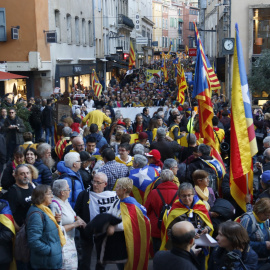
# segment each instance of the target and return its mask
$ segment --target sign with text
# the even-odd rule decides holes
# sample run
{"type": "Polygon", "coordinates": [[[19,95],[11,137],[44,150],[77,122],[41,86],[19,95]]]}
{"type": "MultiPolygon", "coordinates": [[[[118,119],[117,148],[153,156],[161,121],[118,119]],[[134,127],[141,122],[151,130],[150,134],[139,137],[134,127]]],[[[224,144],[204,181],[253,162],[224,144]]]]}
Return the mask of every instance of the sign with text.
{"type": "Polygon", "coordinates": [[[137,14],[135,16],[135,27],[136,31],[139,31],[140,29],[140,16],[141,15],[137,14]]]}
{"type": "Polygon", "coordinates": [[[148,43],[148,38],[146,37],[137,37],[136,40],[136,44],[145,45],[149,44],[148,43]]]}
{"type": "Polygon", "coordinates": [[[195,48],[189,48],[189,56],[196,56],[197,54],[197,49],[195,48]]]}

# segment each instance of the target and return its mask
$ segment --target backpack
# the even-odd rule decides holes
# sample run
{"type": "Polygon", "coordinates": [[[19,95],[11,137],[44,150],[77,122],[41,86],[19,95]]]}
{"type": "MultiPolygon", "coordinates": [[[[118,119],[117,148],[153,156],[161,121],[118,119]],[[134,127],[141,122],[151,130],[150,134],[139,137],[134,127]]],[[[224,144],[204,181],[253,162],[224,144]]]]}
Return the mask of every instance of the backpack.
{"type": "Polygon", "coordinates": [[[42,221],[44,220],[43,215],[40,211],[34,211],[28,216],[25,222],[21,227],[20,229],[16,234],[14,251],[14,255],[15,259],[24,263],[28,263],[30,260],[30,251],[28,246],[26,228],[28,219],[29,219],[32,214],[37,213],[41,216],[42,221]]]}
{"type": "Polygon", "coordinates": [[[157,224],[159,229],[161,229],[162,221],[163,223],[163,218],[165,211],[169,211],[171,208],[171,207],[177,196],[177,191],[173,198],[171,202],[168,205],[165,201],[159,189],[156,189],[161,199],[163,204],[163,205],[159,216],[159,218],[155,212],[157,219],[158,217],[158,224],[157,224]]]}

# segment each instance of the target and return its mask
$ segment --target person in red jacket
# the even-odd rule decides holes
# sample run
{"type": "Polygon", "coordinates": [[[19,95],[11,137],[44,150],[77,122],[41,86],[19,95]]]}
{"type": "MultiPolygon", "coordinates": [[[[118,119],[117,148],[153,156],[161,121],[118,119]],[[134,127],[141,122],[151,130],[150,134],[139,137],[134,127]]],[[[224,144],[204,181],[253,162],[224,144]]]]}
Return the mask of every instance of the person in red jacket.
{"type": "Polygon", "coordinates": [[[178,198],[176,194],[178,190],[177,184],[173,183],[174,175],[172,171],[168,169],[162,170],[160,176],[161,182],[158,186],[149,193],[145,206],[147,210],[147,216],[149,217],[151,224],[151,234],[153,241],[153,248],[155,253],[159,250],[161,243],[161,231],[158,225],[158,221],[164,204],[161,197],[162,196],[165,203],[169,205],[178,198]]]}

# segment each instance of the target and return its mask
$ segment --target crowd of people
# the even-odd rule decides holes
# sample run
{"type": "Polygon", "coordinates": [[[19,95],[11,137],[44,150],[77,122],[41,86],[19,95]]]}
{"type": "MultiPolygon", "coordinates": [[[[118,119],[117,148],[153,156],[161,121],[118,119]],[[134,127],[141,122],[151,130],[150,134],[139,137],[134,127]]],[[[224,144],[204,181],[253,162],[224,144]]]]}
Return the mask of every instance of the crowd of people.
{"type": "Polygon", "coordinates": [[[270,100],[261,108],[254,108],[253,115],[259,152],[254,159],[254,176],[260,180],[254,187],[253,197],[246,194],[247,212],[240,208],[231,195],[229,179],[230,139],[230,107],[225,96],[213,93],[212,102],[215,115],[212,119],[216,150],[222,155],[226,170],[220,177],[220,170],[211,154],[211,147],[203,143],[200,132],[197,102],[191,98],[192,86],[186,94],[186,101],[182,105],[176,100],[177,88],[172,78],[165,85],[160,78],[155,84],[147,84],[143,73],[135,73],[131,76],[127,76],[119,82],[113,77],[100,97],[95,96],[91,87],[80,92],[80,99],[74,93],[69,96],[70,112],[55,124],[55,107],[60,95],[54,95],[48,99],[32,98],[27,102],[20,98],[16,102],[7,96],[1,101],[0,134],[0,168],[2,189],[0,203],[0,269],[6,270],[16,262],[17,270],[36,269],[91,269],[92,252],[95,247],[97,258],[95,269],[105,269],[107,264],[116,264],[119,269],[147,269],[149,256],[153,256],[153,269],[171,269],[178,265],[185,269],[250,269],[270,269],[270,236],[269,232],[270,204],[270,100]],[[123,107],[140,107],[141,112],[135,115],[124,115],[123,107]],[[22,256],[13,250],[13,242],[18,251],[27,247],[29,255],[22,256]],[[26,122],[18,114],[24,110],[30,115],[26,122]],[[154,114],[150,115],[149,107],[157,106],[154,114]],[[23,247],[22,234],[26,240],[23,247]],[[32,129],[27,130],[27,123],[32,129]],[[212,241],[210,245],[206,240],[212,241]]]}

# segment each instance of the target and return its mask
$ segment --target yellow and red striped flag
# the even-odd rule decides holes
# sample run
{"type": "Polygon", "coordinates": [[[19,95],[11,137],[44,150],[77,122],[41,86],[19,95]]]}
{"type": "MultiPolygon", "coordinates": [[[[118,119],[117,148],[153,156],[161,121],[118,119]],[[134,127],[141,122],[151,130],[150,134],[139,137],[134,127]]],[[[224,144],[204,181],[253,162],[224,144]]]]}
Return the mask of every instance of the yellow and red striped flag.
{"type": "Polygon", "coordinates": [[[194,86],[193,97],[197,99],[199,104],[198,108],[200,131],[200,137],[204,139],[204,143],[212,147],[211,155],[219,162],[214,162],[218,173],[218,188],[220,188],[220,181],[225,174],[225,166],[219,153],[215,147],[216,147],[212,121],[213,115],[214,115],[213,110],[210,93],[211,83],[209,78],[207,61],[209,63],[208,59],[205,55],[202,43],[200,39],[199,33],[195,23],[195,32],[197,44],[197,55],[195,73],[195,82],[194,86]]]}
{"type": "Polygon", "coordinates": [[[132,42],[130,40],[130,44],[129,59],[129,69],[130,71],[133,67],[134,66],[135,66],[136,59],[136,55],[134,50],[132,42]]]}
{"type": "Polygon", "coordinates": [[[245,68],[241,42],[239,35],[238,25],[236,23],[235,28],[235,40],[236,42],[234,50],[232,93],[231,120],[231,143],[230,147],[234,150],[230,152],[230,180],[231,194],[240,207],[246,212],[246,208],[245,197],[247,193],[252,195],[253,187],[253,170],[252,157],[258,152],[254,128],[252,112],[249,94],[248,83],[245,68]]]}
{"type": "Polygon", "coordinates": [[[179,101],[181,105],[182,104],[185,102],[185,90],[187,89],[187,85],[185,76],[184,72],[184,68],[182,67],[181,69],[181,73],[180,82],[178,86],[178,90],[177,101],[179,101]]]}
{"type": "Polygon", "coordinates": [[[99,97],[101,94],[102,90],[102,86],[99,81],[99,80],[95,71],[95,69],[93,69],[92,72],[92,87],[96,96],[99,97]]]}

